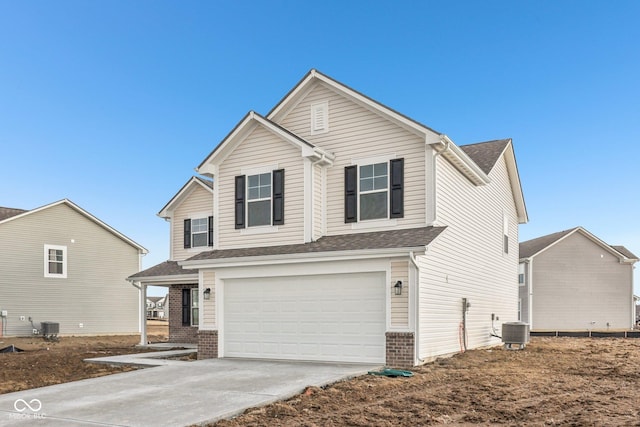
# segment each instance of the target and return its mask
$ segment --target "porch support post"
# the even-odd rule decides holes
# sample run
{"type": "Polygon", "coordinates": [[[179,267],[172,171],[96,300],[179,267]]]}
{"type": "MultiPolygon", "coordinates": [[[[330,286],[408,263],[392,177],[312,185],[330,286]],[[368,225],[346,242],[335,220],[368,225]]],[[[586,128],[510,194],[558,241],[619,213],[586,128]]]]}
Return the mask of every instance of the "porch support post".
{"type": "Polygon", "coordinates": [[[140,345],[145,347],[148,343],[147,336],[146,307],[147,293],[147,285],[142,283],[140,285],[140,338],[140,345]]]}

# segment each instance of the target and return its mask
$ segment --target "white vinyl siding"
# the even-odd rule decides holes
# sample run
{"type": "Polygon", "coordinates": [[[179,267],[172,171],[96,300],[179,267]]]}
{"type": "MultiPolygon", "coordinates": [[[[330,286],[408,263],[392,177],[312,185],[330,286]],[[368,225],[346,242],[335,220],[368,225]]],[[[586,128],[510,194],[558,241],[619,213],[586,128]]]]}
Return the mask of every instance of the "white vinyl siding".
{"type": "Polygon", "coordinates": [[[547,330],[628,329],[632,328],[632,265],[620,264],[618,258],[580,233],[575,232],[533,258],[532,281],[534,285],[532,297],[532,325],[535,330],[547,330]]]}
{"type": "MultiPolygon", "coordinates": [[[[300,149],[276,136],[258,125],[235,149],[220,165],[217,179],[219,183],[219,225],[218,248],[223,249],[246,247],[304,243],[304,224],[303,162],[300,149]],[[259,168],[266,165],[273,166],[285,170],[284,218],[284,225],[277,226],[277,231],[266,234],[245,234],[235,228],[235,213],[234,209],[235,187],[235,177],[243,174],[243,169],[259,168]]],[[[249,231],[251,226],[243,230],[249,231]]]]}
{"type": "Polygon", "coordinates": [[[391,296],[391,328],[398,328],[405,329],[409,327],[409,295],[410,291],[409,272],[409,268],[408,261],[391,261],[391,281],[393,285],[398,280],[402,281],[403,286],[402,291],[402,295],[398,296],[394,294],[394,289],[390,285],[389,290],[391,296]]]}
{"type": "MultiPolygon", "coordinates": [[[[517,317],[518,289],[516,280],[518,269],[518,251],[503,252],[503,213],[509,217],[509,241],[518,242],[518,230],[515,207],[504,159],[500,158],[490,174],[492,182],[485,186],[475,187],[440,155],[437,159],[437,222],[447,225],[447,229],[432,243],[424,256],[417,257],[420,269],[419,309],[421,314],[419,328],[420,358],[427,358],[460,351],[459,330],[462,319],[462,298],[467,298],[471,305],[467,314],[468,346],[472,348],[500,343],[497,339],[490,337],[491,313],[497,315],[501,322],[515,321],[517,317]]],[[[495,327],[500,330],[499,321],[495,327]]]]}
{"type": "Polygon", "coordinates": [[[203,320],[200,329],[213,329],[217,326],[216,315],[216,306],[217,292],[215,284],[215,271],[209,270],[202,271],[202,291],[208,288],[211,289],[210,298],[209,300],[202,299],[202,318],[203,320]]]}
{"type": "Polygon", "coordinates": [[[211,192],[199,186],[194,186],[194,188],[175,209],[171,222],[171,259],[178,261],[183,260],[192,256],[198,251],[207,250],[209,249],[207,245],[190,249],[184,249],[184,219],[191,219],[202,218],[206,219],[213,214],[213,197],[211,192]]]}
{"type": "Polygon", "coordinates": [[[1,308],[8,311],[6,335],[31,335],[32,328],[29,322],[20,320],[20,316],[32,317],[36,324],[44,321],[59,322],[61,335],[120,334],[134,334],[139,332],[139,291],[124,279],[139,271],[139,257],[137,249],[65,204],[59,204],[0,225],[0,288],[2,292],[1,308]],[[45,278],[43,274],[43,248],[45,244],[66,247],[68,272],[65,279],[45,278]]]}
{"type": "Polygon", "coordinates": [[[404,158],[404,217],[397,219],[397,229],[425,226],[425,149],[424,136],[420,137],[400,127],[377,114],[332,91],[319,82],[302,101],[284,117],[281,124],[294,133],[328,151],[336,154],[334,165],[327,169],[326,203],[327,215],[327,234],[331,235],[355,233],[351,224],[344,224],[344,167],[351,165],[352,160],[372,154],[400,158],[404,158]],[[311,135],[309,128],[309,113],[311,104],[328,99],[329,105],[329,133],[311,135]]]}

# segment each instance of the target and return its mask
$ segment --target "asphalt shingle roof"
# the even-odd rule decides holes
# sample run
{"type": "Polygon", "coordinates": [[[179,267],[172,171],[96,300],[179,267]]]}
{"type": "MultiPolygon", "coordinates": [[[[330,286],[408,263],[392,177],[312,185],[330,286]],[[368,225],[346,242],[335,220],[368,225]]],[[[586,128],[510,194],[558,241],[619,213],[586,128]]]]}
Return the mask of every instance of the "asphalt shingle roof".
{"type": "Polygon", "coordinates": [[[574,231],[580,227],[576,227],[571,229],[558,232],[543,236],[523,242],[519,244],[519,258],[527,258],[539,252],[574,231]]]}
{"type": "Polygon", "coordinates": [[[129,279],[135,279],[139,278],[148,277],[169,276],[180,275],[197,274],[199,270],[195,269],[185,269],[178,265],[177,261],[166,261],[156,265],[145,270],[139,272],[129,277],[129,279]]]}
{"type": "Polygon", "coordinates": [[[19,209],[12,208],[0,207],[0,221],[7,219],[11,217],[16,216],[25,212],[27,212],[27,210],[19,209]]]}
{"type": "MultiPolygon", "coordinates": [[[[574,227],[574,228],[550,234],[520,243],[519,248],[520,253],[519,254],[520,259],[531,257],[569,234],[582,227],[574,227]]],[[[618,246],[610,245],[610,247],[629,259],[640,259],[624,246],[618,246]]]]}
{"type": "Polygon", "coordinates": [[[617,246],[611,245],[612,248],[619,252],[627,258],[632,259],[640,259],[625,247],[621,246],[617,246]]]}
{"type": "Polygon", "coordinates": [[[460,147],[481,169],[486,175],[492,170],[503,151],[510,141],[510,139],[503,139],[501,140],[496,140],[460,146],[460,147]]]}
{"type": "Polygon", "coordinates": [[[313,242],[300,244],[218,250],[203,252],[188,259],[189,261],[200,260],[206,260],[260,256],[295,254],[374,249],[409,248],[426,246],[434,240],[446,227],[422,227],[420,228],[404,229],[331,236],[324,236],[313,242]]]}

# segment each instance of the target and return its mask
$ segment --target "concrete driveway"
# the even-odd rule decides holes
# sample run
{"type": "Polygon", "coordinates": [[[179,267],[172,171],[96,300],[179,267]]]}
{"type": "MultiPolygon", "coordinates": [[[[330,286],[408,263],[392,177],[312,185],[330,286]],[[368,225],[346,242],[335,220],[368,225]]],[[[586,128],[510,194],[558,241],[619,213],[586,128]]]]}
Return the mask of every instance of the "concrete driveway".
{"type": "Polygon", "coordinates": [[[222,359],[211,359],[199,361],[171,363],[167,365],[19,392],[0,395],[0,426],[185,426],[210,422],[236,415],[248,408],[263,405],[293,396],[301,392],[308,386],[322,386],[343,379],[363,374],[380,366],[340,364],[222,359]]]}

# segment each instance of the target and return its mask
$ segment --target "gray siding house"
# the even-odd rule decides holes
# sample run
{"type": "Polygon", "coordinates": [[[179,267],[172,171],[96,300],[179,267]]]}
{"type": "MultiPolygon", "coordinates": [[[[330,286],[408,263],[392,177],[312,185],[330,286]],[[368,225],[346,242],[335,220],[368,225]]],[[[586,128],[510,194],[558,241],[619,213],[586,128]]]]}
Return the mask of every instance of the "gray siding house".
{"type": "Polygon", "coordinates": [[[633,269],[638,257],[622,246],[610,246],[583,228],[576,227],[571,229],[555,233],[520,243],[519,294],[520,320],[530,324],[532,331],[626,330],[633,328],[635,320],[635,305],[633,293],[633,269]]]}
{"type": "Polygon", "coordinates": [[[146,249],[98,219],[69,200],[65,199],[33,210],[0,208],[0,310],[3,336],[27,336],[40,327],[40,321],[59,322],[60,335],[136,334],[140,329],[140,292],[125,279],[140,269],[141,256],[147,253],[146,249]]]}

